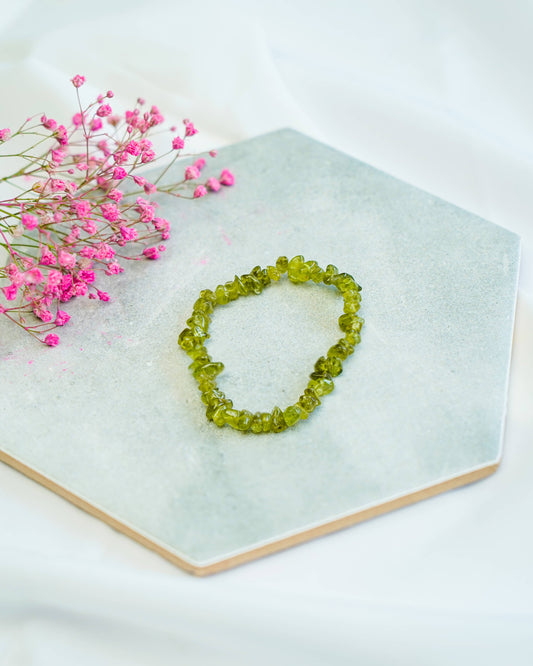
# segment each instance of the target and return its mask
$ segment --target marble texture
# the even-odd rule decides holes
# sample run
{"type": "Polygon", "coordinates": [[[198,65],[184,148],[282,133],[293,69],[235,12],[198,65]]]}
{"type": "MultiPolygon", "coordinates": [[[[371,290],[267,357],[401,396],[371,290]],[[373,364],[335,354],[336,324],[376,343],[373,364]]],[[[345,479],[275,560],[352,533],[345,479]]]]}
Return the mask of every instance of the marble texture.
{"type": "MultiPolygon", "coordinates": [[[[173,235],[160,262],[141,262],[108,283],[114,300],[106,305],[82,300],[71,307],[72,323],[62,331],[62,344],[54,349],[42,347],[1,321],[2,384],[9,399],[2,403],[3,451],[195,566],[201,567],[500,461],[519,261],[518,236],[291,130],[282,130],[221,149],[209,175],[228,165],[236,175],[236,185],[194,202],[160,198],[161,214],[173,222],[173,235]],[[189,358],[175,343],[200,289],[212,287],[256,266],[273,263],[279,254],[300,254],[351,273],[363,287],[361,315],[365,318],[361,344],[347,362],[334,391],[310,419],[281,434],[256,437],[209,425],[194,380],[187,369],[189,358]]],[[[342,299],[324,287],[284,284],[272,285],[261,296],[237,301],[215,312],[208,349],[227,366],[219,385],[237,405],[253,411],[291,404],[299,395],[315,362],[339,335],[336,320],[342,309],[342,299]]]]}

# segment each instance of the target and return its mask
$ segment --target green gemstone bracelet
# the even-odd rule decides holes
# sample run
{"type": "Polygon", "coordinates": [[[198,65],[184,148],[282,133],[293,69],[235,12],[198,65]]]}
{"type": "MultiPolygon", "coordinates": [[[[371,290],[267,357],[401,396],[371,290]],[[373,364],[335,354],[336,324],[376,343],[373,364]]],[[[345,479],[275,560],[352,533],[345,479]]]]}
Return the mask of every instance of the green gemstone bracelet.
{"type": "Polygon", "coordinates": [[[334,387],[333,378],[342,373],[342,362],[354,351],[354,347],[360,342],[360,333],[364,320],[357,316],[361,299],[360,293],[361,289],[352,276],[338,271],[337,267],[331,264],[324,270],[314,261],[305,261],[304,256],[298,255],[289,260],[284,256],[278,258],[275,265],[263,269],[257,265],[250,272],[216,287],[215,291],[203,290],[194,305],[192,316],[186,321],[187,327],[179,334],[178,343],[194,361],[189,367],[198,383],[202,401],[207,405],[206,418],[220,427],[227,425],[239,431],[250,431],[257,434],[270,432],[278,433],[308,417],[320,403],[320,397],[331,392],[334,387]],[[259,412],[253,414],[246,410],[234,409],[233,404],[217,386],[216,377],[224,370],[224,365],[211,359],[204,344],[207,338],[210,316],[217,305],[224,305],[242,296],[261,293],[272,281],[278,281],[286,272],[290,281],[296,284],[310,281],[334,286],[344,297],[344,314],[339,317],[339,326],[345,335],[329,349],[326,356],[318,358],[306,388],[296,404],[289,406],[283,411],[276,405],[271,413],[259,412]]]}

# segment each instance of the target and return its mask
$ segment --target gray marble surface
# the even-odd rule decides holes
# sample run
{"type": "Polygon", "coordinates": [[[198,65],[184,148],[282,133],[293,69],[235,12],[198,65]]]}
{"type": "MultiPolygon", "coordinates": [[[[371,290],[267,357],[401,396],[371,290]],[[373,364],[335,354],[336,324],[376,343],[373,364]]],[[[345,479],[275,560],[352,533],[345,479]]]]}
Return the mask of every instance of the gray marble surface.
{"type": "MultiPolygon", "coordinates": [[[[160,198],[161,214],[173,221],[173,234],[161,261],[137,263],[108,283],[114,300],[106,304],[82,300],[70,307],[72,322],[61,332],[62,344],[54,349],[42,347],[4,321],[0,322],[3,400],[1,449],[194,565],[203,566],[500,460],[519,260],[518,236],[291,130],[283,130],[222,149],[210,169],[214,176],[226,165],[236,174],[236,185],[194,202],[160,198]],[[255,266],[273,263],[279,254],[302,255],[350,272],[363,287],[361,315],[366,319],[361,342],[319,410],[300,426],[280,434],[257,437],[209,425],[185,354],[175,343],[201,288],[212,288],[255,266]]],[[[227,366],[219,384],[239,407],[255,410],[289,405],[297,399],[316,360],[340,336],[336,321],[343,301],[325,286],[294,286],[285,281],[269,288],[260,296],[237,301],[215,312],[208,344],[212,356],[227,366]]]]}

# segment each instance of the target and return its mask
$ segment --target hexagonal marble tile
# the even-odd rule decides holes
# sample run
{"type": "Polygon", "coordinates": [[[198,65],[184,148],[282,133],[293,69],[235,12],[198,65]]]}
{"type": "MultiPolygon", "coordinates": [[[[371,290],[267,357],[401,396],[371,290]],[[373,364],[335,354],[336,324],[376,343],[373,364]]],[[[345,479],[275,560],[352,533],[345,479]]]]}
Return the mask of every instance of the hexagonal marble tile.
{"type": "MultiPolygon", "coordinates": [[[[71,305],[72,319],[57,348],[43,348],[3,321],[0,345],[4,386],[11,398],[3,402],[1,459],[186,569],[201,574],[220,570],[485,476],[496,470],[501,457],[519,258],[518,236],[294,131],[282,130],[221,149],[215,165],[233,169],[237,184],[196,202],[160,199],[160,214],[173,221],[173,236],[161,261],[136,264],[108,284],[114,300],[106,304],[83,301],[71,305]],[[310,418],[284,433],[255,436],[208,424],[186,356],[175,343],[201,288],[212,288],[255,266],[271,264],[281,255],[302,255],[351,273],[362,286],[363,339],[336,382],[336,389],[310,418]]],[[[279,282],[256,298],[240,299],[214,313],[209,351],[227,366],[219,384],[238,407],[255,411],[287,406],[298,398],[316,359],[339,337],[337,322],[343,303],[330,287],[279,282]]]]}

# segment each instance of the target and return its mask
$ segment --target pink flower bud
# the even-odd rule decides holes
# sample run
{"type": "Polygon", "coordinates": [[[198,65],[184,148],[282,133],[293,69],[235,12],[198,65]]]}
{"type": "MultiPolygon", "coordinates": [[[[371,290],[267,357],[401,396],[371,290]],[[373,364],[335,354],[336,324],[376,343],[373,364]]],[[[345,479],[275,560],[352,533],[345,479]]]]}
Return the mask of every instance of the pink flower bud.
{"type": "Polygon", "coordinates": [[[123,197],[123,193],[119,190],[115,189],[111,189],[107,194],[107,197],[119,203],[123,197]]]}
{"type": "Polygon", "coordinates": [[[221,185],[220,183],[216,178],[212,177],[207,180],[206,184],[208,188],[209,189],[214,192],[220,191],[221,185]]]}
{"type": "Polygon", "coordinates": [[[173,139],[172,144],[172,148],[175,150],[179,150],[183,149],[184,145],[184,140],[179,136],[177,136],[173,139]]]}
{"type": "Polygon", "coordinates": [[[207,189],[202,185],[198,185],[194,191],[193,197],[195,198],[199,198],[205,196],[207,193],[207,189]]]}
{"type": "Polygon", "coordinates": [[[57,126],[57,122],[53,119],[48,119],[45,114],[40,119],[42,124],[46,129],[55,130],[57,126]]]}
{"type": "Polygon", "coordinates": [[[67,269],[71,269],[75,267],[76,261],[76,255],[68,252],[66,250],[60,249],[58,252],[58,261],[59,265],[67,269]]]}
{"type": "Polygon", "coordinates": [[[75,75],[71,80],[74,86],[74,87],[78,88],[82,86],[85,82],[85,77],[81,75],[75,75]]]}
{"type": "Polygon", "coordinates": [[[26,214],[22,214],[21,219],[23,225],[26,229],[31,230],[37,227],[39,223],[38,219],[35,215],[24,213],[26,214]]]}
{"type": "Polygon", "coordinates": [[[115,204],[101,204],[100,208],[102,212],[103,217],[110,222],[115,222],[119,218],[120,212],[115,204]]]}
{"type": "Polygon", "coordinates": [[[206,160],[203,158],[199,158],[194,162],[194,166],[198,168],[201,171],[204,167],[206,163],[206,160]]]}
{"type": "Polygon", "coordinates": [[[83,269],[79,271],[78,270],[77,277],[78,279],[83,282],[88,283],[93,283],[95,280],[95,272],[92,270],[83,269]]]}
{"type": "Polygon", "coordinates": [[[121,180],[127,177],[127,173],[125,169],[121,167],[116,167],[113,171],[113,177],[112,175],[113,180],[121,180]]]}
{"type": "Polygon", "coordinates": [[[95,132],[100,130],[103,126],[102,120],[98,117],[96,117],[92,119],[90,127],[91,131],[95,132]]]}
{"type": "Polygon", "coordinates": [[[56,316],[55,322],[54,323],[58,326],[62,326],[66,324],[70,319],[70,315],[66,312],[61,310],[58,310],[56,316]]]}
{"type": "Polygon", "coordinates": [[[136,229],[129,227],[124,226],[120,226],[119,230],[122,236],[125,241],[132,241],[137,239],[138,237],[138,233],[136,229]]]}
{"type": "Polygon", "coordinates": [[[200,172],[197,167],[191,165],[186,167],[185,172],[185,180],[192,180],[196,179],[200,176],[200,172]]]}
{"type": "Polygon", "coordinates": [[[138,156],[140,154],[141,150],[141,145],[136,141],[133,140],[128,143],[126,147],[126,151],[130,154],[134,156],[138,156]]]}
{"type": "Polygon", "coordinates": [[[36,308],[35,310],[34,308],[34,314],[43,321],[43,322],[48,323],[52,321],[53,317],[52,313],[49,310],[36,308]]]}
{"type": "Polygon", "coordinates": [[[141,161],[142,163],[146,163],[152,161],[155,157],[155,153],[153,150],[149,149],[148,150],[144,150],[141,157],[141,161]]]}
{"type": "Polygon", "coordinates": [[[12,284],[2,288],[2,290],[6,299],[6,300],[10,301],[15,300],[17,293],[18,287],[14,284],[12,284]]]}
{"type": "Polygon", "coordinates": [[[234,184],[235,180],[234,176],[228,169],[224,169],[221,174],[219,178],[220,183],[225,186],[231,186],[234,184]]]}
{"type": "Polygon", "coordinates": [[[43,247],[40,262],[41,265],[47,266],[56,265],[56,257],[47,247],[43,247]]]}
{"type": "Polygon", "coordinates": [[[115,275],[120,273],[124,271],[123,267],[118,263],[118,262],[114,261],[109,263],[105,272],[106,275],[115,275]]]}
{"type": "Polygon", "coordinates": [[[143,250],[143,254],[147,259],[154,260],[158,259],[160,255],[156,247],[150,247],[143,250]]]}
{"type": "Polygon", "coordinates": [[[112,112],[112,107],[107,104],[101,104],[103,105],[99,106],[96,112],[97,116],[102,117],[109,116],[112,112]]]}
{"type": "Polygon", "coordinates": [[[186,118],[183,122],[185,126],[185,136],[192,136],[198,132],[199,131],[195,128],[193,123],[187,119],[186,118]]]}
{"type": "Polygon", "coordinates": [[[39,284],[44,281],[43,274],[39,268],[33,268],[27,272],[24,277],[25,284],[39,284]]]}

